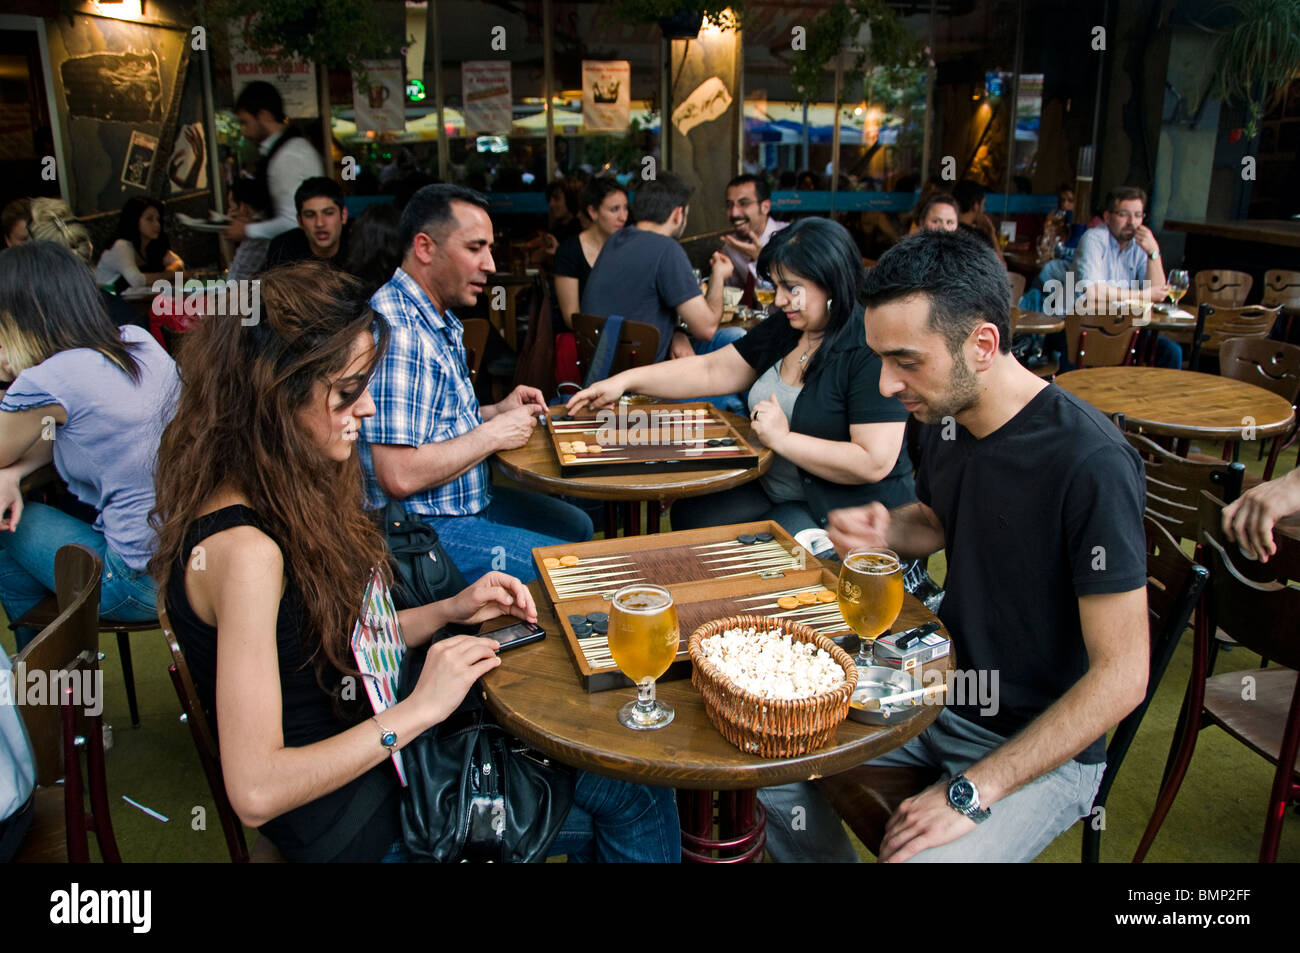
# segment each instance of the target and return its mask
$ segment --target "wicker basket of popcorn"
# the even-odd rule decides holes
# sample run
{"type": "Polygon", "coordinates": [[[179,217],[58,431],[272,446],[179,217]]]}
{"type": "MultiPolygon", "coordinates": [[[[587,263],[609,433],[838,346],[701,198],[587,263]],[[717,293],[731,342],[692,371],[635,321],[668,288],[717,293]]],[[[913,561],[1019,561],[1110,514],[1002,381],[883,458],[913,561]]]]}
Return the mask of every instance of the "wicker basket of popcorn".
{"type": "Polygon", "coordinates": [[[848,716],[850,696],[857,682],[857,670],[850,656],[826,637],[799,623],[753,615],[738,615],[705,623],[692,633],[688,647],[693,666],[692,681],[704,698],[707,715],[722,735],[742,751],[765,757],[791,757],[829,745],[838,727],[848,716]]]}

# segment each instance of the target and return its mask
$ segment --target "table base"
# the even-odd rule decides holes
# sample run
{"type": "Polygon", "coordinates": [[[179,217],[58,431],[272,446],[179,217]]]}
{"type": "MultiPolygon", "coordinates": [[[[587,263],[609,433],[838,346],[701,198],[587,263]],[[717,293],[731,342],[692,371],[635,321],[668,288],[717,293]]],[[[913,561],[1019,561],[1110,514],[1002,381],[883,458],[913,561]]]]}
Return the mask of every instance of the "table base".
{"type": "Polygon", "coordinates": [[[684,862],[701,863],[756,863],[762,861],[766,838],[766,813],[754,789],[719,791],[679,790],[677,794],[679,815],[682,828],[682,858],[684,862]],[[715,802],[717,809],[718,839],[713,838],[715,802]]]}

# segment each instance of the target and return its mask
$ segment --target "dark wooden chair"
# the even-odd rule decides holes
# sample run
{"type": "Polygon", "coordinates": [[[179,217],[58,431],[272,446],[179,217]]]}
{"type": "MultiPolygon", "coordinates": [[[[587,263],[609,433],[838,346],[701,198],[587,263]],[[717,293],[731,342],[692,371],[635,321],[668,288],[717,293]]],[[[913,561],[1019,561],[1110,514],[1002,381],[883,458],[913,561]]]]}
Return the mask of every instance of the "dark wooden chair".
{"type": "Polygon", "coordinates": [[[1160,525],[1176,539],[1199,540],[1200,532],[1199,497],[1202,492],[1209,492],[1225,503],[1233,502],[1242,492],[1245,469],[1242,464],[1217,461],[1191,461],[1172,453],[1145,436],[1125,430],[1125,437],[1142,457],[1146,480],[1147,494],[1145,515],[1160,525]]]}
{"type": "Polygon", "coordinates": [[[463,342],[466,349],[467,362],[471,384],[475,383],[483,360],[492,326],[486,319],[467,319],[463,321],[463,342]]]}
{"type": "Polygon", "coordinates": [[[1279,536],[1279,554],[1262,565],[1243,559],[1236,544],[1225,539],[1220,523],[1222,504],[1207,493],[1201,496],[1202,535],[1197,555],[1210,572],[1202,621],[1196,627],[1195,654],[1185,704],[1176,735],[1176,754],[1133,860],[1144,860],[1179,791],[1201,730],[1214,724],[1276,766],[1259,855],[1260,862],[1275,862],[1287,804],[1300,793],[1297,753],[1300,748],[1300,687],[1296,670],[1300,665],[1300,631],[1295,624],[1300,615],[1300,590],[1285,583],[1300,580],[1300,545],[1279,536]],[[1243,645],[1285,666],[1209,676],[1210,635],[1219,626],[1243,645]]]}
{"type": "Polygon", "coordinates": [[[200,700],[185,659],[163,605],[159,600],[159,615],[162,631],[174,660],[168,669],[183,712],[182,719],[188,724],[198,757],[214,800],[232,863],[283,861],[283,857],[267,838],[259,836],[250,855],[241,821],[231,805],[225,787],[216,738],[210,728],[211,721],[200,700]]]}
{"type": "Polygon", "coordinates": [[[1104,808],[1122,764],[1206,584],[1208,572],[1182,552],[1176,539],[1149,515],[1143,519],[1146,538],[1148,579],[1147,588],[1150,646],[1149,671],[1146,693],[1143,702],[1116,726],[1106,749],[1106,768],[1093,805],[1093,816],[1084,820],[1082,851],[1082,862],[1089,863],[1099,862],[1102,825],[1093,823],[1098,807],[1104,808]]]}
{"type": "Polygon", "coordinates": [[[1076,368],[1125,365],[1132,363],[1135,355],[1133,318],[1129,315],[1086,315],[1070,314],[1065,317],[1067,352],[1076,368]]]}
{"type": "Polygon", "coordinates": [[[1283,340],[1290,340],[1291,327],[1297,315],[1300,315],[1300,271],[1274,269],[1265,272],[1263,293],[1260,304],[1267,307],[1281,307],[1286,320],[1281,336],[1283,340]]]}
{"type": "Polygon", "coordinates": [[[1011,288],[1010,303],[1012,308],[1018,308],[1020,305],[1020,301],[1025,292],[1027,281],[1025,276],[1017,272],[1008,272],[1008,276],[1011,288]]]}
{"type": "MultiPolygon", "coordinates": [[[[652,325],[632,320],[625,320],[622,325],[614,359],[609,372],[610,376],[630,368],[654,364],[660,343],[660,332],[652,325]]],[[[573,325],[577,346],[579,367],[584,379],[591,365],[606,318],[602,316],[575,313],[573,325]]]]}
{"type": "MultiPolygon", "coordinates": [[[[1220,375],[1256,385],[1277,394],[1292,404],[1294,410],[1300,397],[1300,347],[1264,338],[1234,338],[1223,342],[1220,351],[1220,375]]],[[[1262,476],[1262,481],[1271,480],[1280,451],[1294,440],[1297,428],[1294,422],[1290,432],[1259,444],[1262,458],[1265,442],[1272,445],[1262,476]]],[[[1224,448],[1225,459],[1231,457],[1235,441],[1228,441],[1224,448]]]]}
{"type": "Polygon", "coordinates": [[[1224,269],[1195,271],[1193,278],[1194,299],[1197,304],[1208,304],[1214,307],[1239,308],[1244,306],[1253,284],[1253,277],[1248,273],[1224,269]]]}
{"type": "Polygon", "coordinates": [[[46,703],[19,705],[35,756],[37,785],[30,828],[16,856],[17,862],[89,862],[88,832],[94,830],[102,859],[115,863],[121,861],[112,826],[108,802],[101,715],[87,715],[88,699],[78,696],[72,684],[96,683],[98,670],[98,631],[96,626],[102,566],[99,556],[88,548],[74,543],[60,548],[55,559],[55,578],[59,610],[54,619],[15,658],[15,676],[29,672],[60,673],[59,699],[45,698],[46,703]],[[91,810],[86,810],[87,786],[91,810]],[[87,762],[83,774],[82,751],[87,762]]]}
{"type": "Polygon", "coordinates": [[[1262,306],[1232,307],[1203,304],[1199,306],[1191,358],[1190,369],[1199,371],[1204,355],[1218,356],[1224,341],[1236,338],[1266,338],[1273,327],[1280,312],[1280,307],[1267,308],[1262,306]]]}

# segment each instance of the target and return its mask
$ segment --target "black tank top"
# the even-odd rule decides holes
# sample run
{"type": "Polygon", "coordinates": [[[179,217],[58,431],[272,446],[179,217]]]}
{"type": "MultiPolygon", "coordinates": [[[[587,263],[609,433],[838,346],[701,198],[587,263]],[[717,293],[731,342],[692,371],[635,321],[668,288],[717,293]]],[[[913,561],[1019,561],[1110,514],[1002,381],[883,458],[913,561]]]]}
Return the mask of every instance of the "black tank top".
{"type": "MultiPolygon", "coordinates": [[[[377,861],[400,838],[399,787],[391,761],[387,760],[335,791],[269,821],[259,829],[291,861],[377,861]]],[[[371,716],[365,690],[358,691],[359,698],[339,716],[329,692],[322,688],[302,649],[301,632],[305,614],[299,590],[287,565],[288,580],[278,611],[276,634],[284,744],[296,748],[325,740],[371,716]]],[[[182,557],[173,568],[167,587],[166,604],[179,643],[187,661],[201,701],[210,717],[214,715],[218,631],[195,615],[185,591],[185,575],[193,548],[207,537],[236,526],[250,525],[266,532],[253,509],[236,504],[196,518],[187,530],[182,557]]]]}

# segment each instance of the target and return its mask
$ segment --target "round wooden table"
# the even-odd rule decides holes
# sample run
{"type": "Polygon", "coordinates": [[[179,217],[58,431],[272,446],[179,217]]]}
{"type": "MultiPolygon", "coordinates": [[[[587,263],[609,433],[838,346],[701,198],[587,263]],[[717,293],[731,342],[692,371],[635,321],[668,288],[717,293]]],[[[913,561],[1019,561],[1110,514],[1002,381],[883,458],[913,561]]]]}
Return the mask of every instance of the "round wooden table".
{"type": "Polygon", "coordinates": [[[1011,311],[1012,334],[1048,334],[1063,331],[1066,325],[1063,318],[1013,307],[1011,311]]]}
{"type": "MultiPolygon", "coordinates": [[[[482,679],[487,705],[502,726],[537,749],[572,766],[625,781],[679,789],[679,812],[684,826],[684,857],[708,861],[706,854],[716,851],[731,854],[722,861],[760,860],[765,839],[763,813],[754,789],[838,773],[893,750],[925,729],[937,717],[939,706],[930,706],[906,722],[885,729],[847,720],[839,727],[833,746],[788,759],[767,759],[741,752],[724,738],[708,719],[701,696],[688,678],[658,683],[656,696],[675,708],[675,720],[661,730],[632,732],[617,721],[617,709],[637,696],[635,687],[592,693],[584,691],[545,589],[537,580],[528,585],[538,606],[538,621],[549,633],[541,642],[502,655],[502,664],[482,679]],[[719,794],[718,839],[712,840],[714,790],[719,794]]],[[[917,600],[908,594],[893,631],[908,629],[937,619],[917,600]]],[[[945,672],[952,667],[952,655],[925,666],[945,672]]]]}
{"type": "Polygon", "coordinates": [[[1122,411],[1127,423],[1139,425],[1144,431],[1181,439],[1260,439],[1284,433],[1292,422],[1294,411],[1285,399],[1254,385],[1213,375],[1163,368],[1120,366],[1075,370],[1056,377],[1056,383],[1108,415],[1122,411]],[[1243,438],[1244,428],[1253,430],[1253,437],[1243,438]]]}
{"type": "MultiPolygon", "coordinates": [[[[770,469],[773,461],[773,452],[761,444],[750,427],[748,418],[720,411],[759,453],[758,466],[746,469],[701,470],[678,473],[656,473],[615,476],[568,477],[562,475],[559,461],[543,427],[537,427],[526,444],[519,449],[499,452],[492,457],[495,467],[507,477],[529,489],[552,495],[560,495],[632,504],[633,524],[639,524],[639,505],[642,500],[658,505],[658,510],[651,506],[648,531],[657,532],[659,516],[667,503],[676,499],[707,494],[733,488],[756,479],[770,469]]],[[[607,524],[606,536],[618,535],[607,524]]]]}

